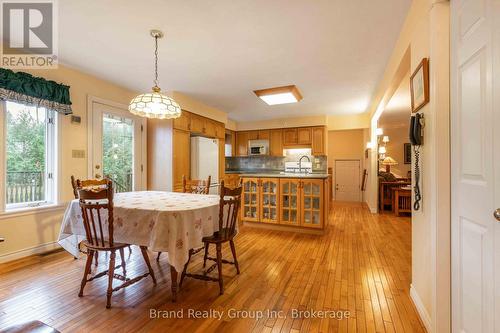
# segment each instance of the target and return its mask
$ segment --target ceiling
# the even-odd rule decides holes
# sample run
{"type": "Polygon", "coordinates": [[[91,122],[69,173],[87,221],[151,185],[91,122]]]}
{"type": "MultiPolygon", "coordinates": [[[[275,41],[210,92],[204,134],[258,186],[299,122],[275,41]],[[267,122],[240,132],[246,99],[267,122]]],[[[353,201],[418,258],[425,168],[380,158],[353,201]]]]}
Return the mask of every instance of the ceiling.
{"type": "Polygon", "coordinates": [[[410,78],[410,73],[408,72],[403,79],[386,106],[378,121],[378,127],[386,128],[395,127],[408,127],[411,114],[410,78]]]}
{"type": "Polygon", "coordinates": [[[364,112],[389,59],[412,0],[317,0],[313,1],[295,0],[258,0],[246,1],[224,0],[211,1],[191,0],[178,1],[164,0],[65,0],[59,2],[59,58],[62,63],[137,91],[147,91],[152,87],[153,71],[153,39],[148,35],[151,28],[162,30],[167,36],[160,41],[160,85],[164,91],[175,90],[189,95],[208,105],[218,108],[228,113],[229,118],[238,121],[250,121],[299,116],[355,114],[364,112]],[[268,106],[253,94],[253,90],[291,84],[296,84],[305,98],[298,104],[268,106]]]}

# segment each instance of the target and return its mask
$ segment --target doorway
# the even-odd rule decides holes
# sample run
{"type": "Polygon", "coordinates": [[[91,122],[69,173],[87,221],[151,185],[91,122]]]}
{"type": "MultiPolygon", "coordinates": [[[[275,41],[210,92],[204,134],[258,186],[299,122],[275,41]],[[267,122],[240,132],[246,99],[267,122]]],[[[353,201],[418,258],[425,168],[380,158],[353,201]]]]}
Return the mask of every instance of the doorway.
{"type": "Polygon", "coordinates": [[[126,192],[142,190],[146,187],[145,163],[146,159],[146,137],[145,133],[146,123],[145,119],[129,113],[126,107],[105,102],[99,102],[93,101],[89,119],[89,177],[97,179],[104,177],[110,178],[113,182],[116,192],[126,192]]]}
{"type": "Polygon", "coordinates": [[[360,178],[360,160],[335,160],[335,201],[344,201],[357,202],[361,201],[360,178]]]}

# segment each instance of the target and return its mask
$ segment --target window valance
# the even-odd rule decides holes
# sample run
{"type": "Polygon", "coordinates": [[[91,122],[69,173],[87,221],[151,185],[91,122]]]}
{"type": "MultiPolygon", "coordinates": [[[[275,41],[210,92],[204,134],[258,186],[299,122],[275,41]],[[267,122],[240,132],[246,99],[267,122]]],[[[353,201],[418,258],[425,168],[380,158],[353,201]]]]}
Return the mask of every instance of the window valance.
{"type": "Polygon", "coordinates": [[[20,103],[39,106],[54,110],[65,115],[72,113],[69,89],[71,87],[56,82],[33,76],[30,74],[22,72],[14,72],[8,69],[0,68],[0,99],[11,100],[20,103]]]}

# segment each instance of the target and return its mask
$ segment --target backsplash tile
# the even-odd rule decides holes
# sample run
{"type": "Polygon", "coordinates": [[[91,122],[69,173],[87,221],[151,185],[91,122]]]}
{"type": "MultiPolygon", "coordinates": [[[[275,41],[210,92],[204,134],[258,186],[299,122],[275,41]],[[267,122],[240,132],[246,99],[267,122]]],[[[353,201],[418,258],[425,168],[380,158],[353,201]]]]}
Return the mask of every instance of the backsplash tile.
{"type": "MultiPolygon", "coordinates": [[[[266,173],[271,172],[277,172],[284,171],[285,167],[285,162],[298,161],[303,154],[291,154],[282,157],[268,156],[256,156],[234,157],[225,157],[225,163],[226,171],[258,172],[266,173]]],[[[326,156],[313,156],[306,154],[311,160],[313,167],[313,172],[327,172],[327,160],[326,156]]]]}

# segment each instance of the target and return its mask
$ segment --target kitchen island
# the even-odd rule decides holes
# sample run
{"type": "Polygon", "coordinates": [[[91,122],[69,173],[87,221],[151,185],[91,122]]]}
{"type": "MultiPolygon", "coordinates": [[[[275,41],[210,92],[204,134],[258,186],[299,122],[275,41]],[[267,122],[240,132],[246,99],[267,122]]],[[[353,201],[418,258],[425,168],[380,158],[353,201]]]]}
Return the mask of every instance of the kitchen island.
{"type": "Polygon", "coordinates": [[[244,224],[259,227],[281,230],[286,230],[310,233],[322,233],[327,224],[330,196],[328,189],[329,176],[325,173],[259,173],[237,172],[233,173],[226,171],[228,181],[237,183],[241,178],[243,188],[240,217],[244,224]]]}

